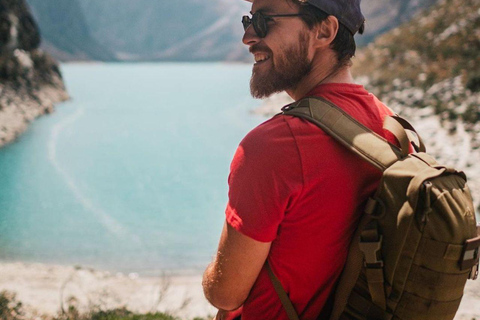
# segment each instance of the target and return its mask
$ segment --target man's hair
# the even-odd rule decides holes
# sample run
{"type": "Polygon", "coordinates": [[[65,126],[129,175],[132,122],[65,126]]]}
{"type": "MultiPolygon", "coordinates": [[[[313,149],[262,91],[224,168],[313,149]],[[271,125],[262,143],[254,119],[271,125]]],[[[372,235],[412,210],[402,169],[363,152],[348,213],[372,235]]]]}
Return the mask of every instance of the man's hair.
{"type": "MultiPolygon", "coordinates": [[[[339,23],[339,28],[336,36],[331,45],[331,47],[336,53],[339,65],[351,65],[351,59],[355,54],[356,46],[353,34],[341,23],[339,23]]],[[[307,3],[296,0],[292,0],[294,4],[298,5],[300,9],[299,13],[303,14],[301,18],[311,30],[316,25],[326,20],[329,14],[320,9],[307,3]]],[[[363,26],[359,29],[359,33],[363,33],[363,26]]]]}

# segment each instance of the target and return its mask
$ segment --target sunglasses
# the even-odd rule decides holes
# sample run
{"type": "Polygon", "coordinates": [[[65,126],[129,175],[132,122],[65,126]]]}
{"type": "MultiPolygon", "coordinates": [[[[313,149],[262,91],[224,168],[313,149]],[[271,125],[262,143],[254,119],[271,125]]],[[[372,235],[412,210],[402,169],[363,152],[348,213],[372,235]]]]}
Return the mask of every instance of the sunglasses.
{"type": "Polygon", "coordinates": [[[242,17],[242,22],[245,32],[249,26],[252,25],[256,33],[260,38],[264,38],[268,32],[268,22],[273,20],[273,18],[280,17],[295,17],[304,15],[306,14],[286,14],[266,15],[258,11],[253,14],[251,18],[246,15],[242,17]]]}

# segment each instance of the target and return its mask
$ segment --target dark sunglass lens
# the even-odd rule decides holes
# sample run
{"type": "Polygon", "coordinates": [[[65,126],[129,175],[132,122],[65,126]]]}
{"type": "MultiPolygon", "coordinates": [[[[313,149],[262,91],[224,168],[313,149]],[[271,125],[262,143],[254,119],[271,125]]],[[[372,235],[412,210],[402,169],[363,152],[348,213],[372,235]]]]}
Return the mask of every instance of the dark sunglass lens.
{"type": "Polygon", "coordinates": [[[243,16],[242,18],[242,22],[244,30],[246,31],[246,30],[251,24],[251,20],[249,16],[243,16]]]}
{"type": "Polygon", "coordinates": [[[255,30],[255,31],[259,37],[263,38],[266,36],[268,29],[267,31],[267,26],[265,18],[260,12],[256,12],[252,17],[252,23],[255,30]]]}

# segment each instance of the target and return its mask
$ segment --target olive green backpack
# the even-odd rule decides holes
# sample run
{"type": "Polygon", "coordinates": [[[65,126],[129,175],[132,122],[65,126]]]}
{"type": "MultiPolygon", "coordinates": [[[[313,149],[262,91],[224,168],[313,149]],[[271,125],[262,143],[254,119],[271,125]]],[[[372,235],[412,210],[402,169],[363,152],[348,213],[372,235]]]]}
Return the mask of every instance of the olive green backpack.
{"type": "MultiPolygon", "coordinates": [[[[347,260],[335,292],[333,308],[330,319],[349,319],[442,320],[453,319],[460,303],[467,279],[475,279],[478,273],[480,238],[480,228],[476,226],[474,206],[464,173],[439,164],[426,153],[423,143],[410,124],[398,116],[385,118],[385,129],[393,133],[399,141],[401,148],[394,146],[358,122],[332,103],[320,98],[306,98],[282,108],[283,114],[295,116],[311,121],[352,151],[382,171],[383,175],[376,193],[366,202],[364,214],[352,239],[347,260]],[[412,145],[416,152],[409,153],[412,145]]],[[[291,320],[299,319],[287,294],[267,262],[267,270],[285,309],[291,320]]]]}

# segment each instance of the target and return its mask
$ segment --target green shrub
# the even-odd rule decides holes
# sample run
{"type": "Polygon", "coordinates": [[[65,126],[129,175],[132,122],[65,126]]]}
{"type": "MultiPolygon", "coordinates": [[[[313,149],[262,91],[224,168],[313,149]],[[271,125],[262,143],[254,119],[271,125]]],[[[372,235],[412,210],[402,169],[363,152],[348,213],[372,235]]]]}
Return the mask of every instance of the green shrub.
{"type": "Polygon", "coordinates": [[[0,320],[24,320],[22,308],[22,303],[17,301],[15,294],[3,290],[0,294],[0,320]]]}
{"type": "Polygon", "coordinates": [[[163,313],[158,313],[136,314],[132,312],[125,308],[119,308],[108,310],[101,310],[89,311],[83,314],[81,314],[74,306],[70,306],[68,310],[65,314],[61,315],[51,320],[180,320],[179,318],[163,313]]]}

